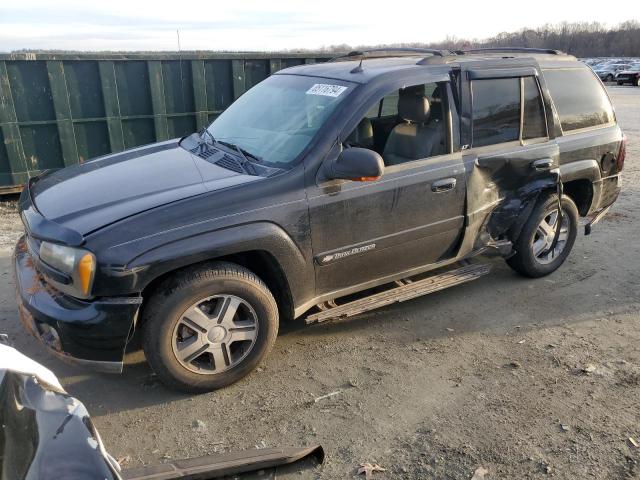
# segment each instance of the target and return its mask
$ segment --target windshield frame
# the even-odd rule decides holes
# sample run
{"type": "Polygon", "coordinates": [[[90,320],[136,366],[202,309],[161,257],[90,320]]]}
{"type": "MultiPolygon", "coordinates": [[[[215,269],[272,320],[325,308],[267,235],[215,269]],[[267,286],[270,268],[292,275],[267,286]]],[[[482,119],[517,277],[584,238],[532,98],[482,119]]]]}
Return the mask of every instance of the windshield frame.
{"type": "MultiPolygon", "coordinates": [[[[345,105],[349,104],[349,99],[360,84],[356,82],[335,78],[319,76],[277,72],[266,79],[257,84],[235,100],[227,109],[232,107],[232,105],[248,92],[270,78],[277,77],[298,77],[310,79],[318,83],[329,83],[346,87],[347,88],[344,92],[344,98],[340,100],[311,137],[305,147],[295,156],[290,160],[286,162],[276,162],[270,161],[258,152],[254,151],[250,146],[243,145],[237,142],[232,142],[244,150],[250,153],[249,157],[249,161],[258,165],[262,165],[283,170],[289,170],[300,164],[310,151],[314,149],[318,141],[330,126],[334,124],[337,117],[343,115],[342,111],[345,105]],[[251,157],[254,155],[260,159],[259,161],[251,157]]],[[[220,115],[209,124],[206,128],[215,138],[217,144],[221,141],[225,141],[231,137],[220,137],[219,139],[211,129],[220,116],[224,114],[224,110],[220,115]]],[[[239,155],[234,149],[228,148],[234,154],[239,155]]]]}

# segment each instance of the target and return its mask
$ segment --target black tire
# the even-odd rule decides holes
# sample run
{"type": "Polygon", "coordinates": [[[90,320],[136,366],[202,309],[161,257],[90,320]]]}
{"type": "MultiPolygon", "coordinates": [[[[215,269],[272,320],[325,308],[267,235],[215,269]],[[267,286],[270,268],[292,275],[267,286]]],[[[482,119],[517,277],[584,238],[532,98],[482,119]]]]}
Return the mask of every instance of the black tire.
{"type": "MultiPolygon", "coordinates": [[[[224,262],[211,262],[180,273],[162,283],[145,308],[143,315],[143,332],[142,339],[145,355],[151,367],[165,385],[171,388],[190,393],[206,392],[227,386],[239,380],[251,372],[270,351],[277,337],[279,323],[277,303],[265,284],[253,272],[235,264],[224,262]],[[174,348],[174,338],[177,326],[190,306],[199,301],[217,295],[227,295],[239,298],[252,308],[255,315],[257,333],[249,350],[236,365],[230,366],[228,370],[217,373],[199,373],[189,370],[177,358],[174,348]]],[[[230,357],[225,353],[225,361],[230,357]]]]}
{"type": "Polygon", "coordinates": [[[514,246],[516,254],[506,260],[510,267],[524,276],[535,278],[541,277],[552,273],[562,265],[570,253],[577,235],[579,214],[576,205],[570,197],[563,196],[562,203],[563,215],[568,219],[568,235],[561,251],[547,263],[542,263],[534,253],[533,245],[538,229],[542,222],[546,218],[553,212],[557,212],[558,199],[556,194],[549,194],[539,200],[530,217],[525,224],[514,246]]]}
{"type": "Polygon", "coordinates": [[[618,79],[617,84],[618,86],[622,86],[624,83],[623,81],[619,80],[618,79]]]}
{"type": "Polygon", "coordinates": [[[605,82],[612,82],[613,80],[613,76],[610,74],[608,74],[605,78],[605,82]]]}

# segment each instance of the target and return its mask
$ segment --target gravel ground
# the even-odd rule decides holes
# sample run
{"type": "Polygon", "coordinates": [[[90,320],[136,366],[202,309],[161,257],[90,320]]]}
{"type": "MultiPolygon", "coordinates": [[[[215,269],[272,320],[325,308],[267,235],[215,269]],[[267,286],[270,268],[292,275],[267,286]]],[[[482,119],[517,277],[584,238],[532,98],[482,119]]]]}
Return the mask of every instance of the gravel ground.
{"type": "MultiPolygon", "coordinates": [[[[640,451],[628,438],[640,441],[640,310],[640,261],[640,88],[609,87],[621,125],[629,137],[624,190],[614,208],[589,237],[579,237],[569,260],[556,274],[535,281],[517,276],[500,260],[491,260],[494,272],[483,280],[362,315],[350,320],[308,327],[298,323],[284,328],[271,355],[260,369],[237,384],[218,392],[191,397],[166,390],[149,370],[140,351],[129,352],[123,376],[102,375],[58,363],[18,325],[8,249],[0,257],[0,327],[21,350],[54,370],[70,393],[80,398],[88,407],[110,452],[128,467],[221,452],[265,447],[322,444],[328,455],[324,465],[297,473],[278,473],[278,478],[344,479],[354,477],[359,463],[378,463],[388,471],[374,473],[374,479],[470,479],[479,467],[489,470],[484,478],[521,479],[640,479],[640,451]],[[316,397],[334,392],[340,393],[314,403],[316,397]]],[[[13,243],[20,228],[11,203],[0,203],[1,242],[13,243]]]]}
{"type": "Polygon", "coordinates": [[[19,217],[17,214],[17,195],[8,195],[0,197],[0,249],[12,247],[23,233],[23,226],[19,217]]]}

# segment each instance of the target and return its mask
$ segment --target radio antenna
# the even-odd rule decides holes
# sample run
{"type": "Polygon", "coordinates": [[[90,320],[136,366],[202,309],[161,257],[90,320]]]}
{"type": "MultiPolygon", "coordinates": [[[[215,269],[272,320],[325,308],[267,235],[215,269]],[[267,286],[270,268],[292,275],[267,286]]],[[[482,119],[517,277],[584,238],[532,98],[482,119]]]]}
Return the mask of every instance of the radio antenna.
{"type": "Polygon", "coordinates": [[[180,71],[180,78],[181,94],[182,98],[183,106],[185,106],[185,99],[184,76],[183,71],[181,47],[180,40],[179,29],[176,29],[179,59],[180,71]]]}

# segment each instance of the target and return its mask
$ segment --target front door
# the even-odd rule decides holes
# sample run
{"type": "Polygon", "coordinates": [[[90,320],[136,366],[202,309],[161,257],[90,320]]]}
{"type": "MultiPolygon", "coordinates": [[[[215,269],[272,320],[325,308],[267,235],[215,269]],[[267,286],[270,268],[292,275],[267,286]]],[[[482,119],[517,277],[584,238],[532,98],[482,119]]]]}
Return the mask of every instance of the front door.
{"type": "MultiPolygon", "coordinates": [[[[465,174],[460,151],[453,153],[448,117],[444,108],[433,108],[442,117],[429,120],[444,122],[446,146],[435,155],[386,166],[384,174],[379,180],[371,182],[336,181],[321,182],[308,188],[313,251],[316,268],[316,283],[318,296],[347,289],[356,290],[367,284],[380,283],[395,276],[453,256],[464,221],[465,174]]],[[[384,111],[386,118],[390,115],[388,107],[378,109],[378,116],[384,111]]],[[[383,123],[374,117],[370,123],[383,123]]],[[[444,82],[440,91],[448,91],[444,82]]],[[[441,101],[445,106],[449,100],[432,99],[441,101]]],[[[342,148],[337,145],[335,155],[342,148]]],[[[399,116],[396,123],[403,123],[399,116]]]]}

